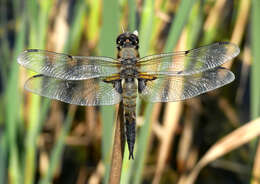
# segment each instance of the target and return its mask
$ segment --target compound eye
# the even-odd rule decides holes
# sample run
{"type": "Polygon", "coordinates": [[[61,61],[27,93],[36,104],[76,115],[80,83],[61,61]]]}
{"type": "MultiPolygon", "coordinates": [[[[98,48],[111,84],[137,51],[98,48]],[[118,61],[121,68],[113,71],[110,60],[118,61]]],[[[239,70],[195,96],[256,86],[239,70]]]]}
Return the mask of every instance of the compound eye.
{"type": "Polygon", "coordinates": [[[119,48],[123,47],[124,42],[124,38],[119,36],[116,41],[117,45],[118,49],[119,48]]]}
{"type": "Polygon", "coordinates": [[[138,44],[139,42],[139,41],[138,37],[134,34],[131,35],[131,40],[133,44],[138,44]]]}
{"type": "Polygon", "coordinates": [[[123,38],[121,34],[120,37],[119,35],[116,41],[117,45],[122,45],[123,43],[123,38]]]}
{"type": "Polygon", "coordinates": [[[120,39],[119,44],[121,46],[123,46],[124,40],[122,39],[120,39]]]}
{"type": "Polygon", "coordinates": [[[138,45],[139,41],[138,36],[136,39],[136,42],[138,45]]]}
{"type": "Polygon", "coordinates": [[[117,44],[119,44],[120,40],[119,36],[116,41],[117,44]]]}

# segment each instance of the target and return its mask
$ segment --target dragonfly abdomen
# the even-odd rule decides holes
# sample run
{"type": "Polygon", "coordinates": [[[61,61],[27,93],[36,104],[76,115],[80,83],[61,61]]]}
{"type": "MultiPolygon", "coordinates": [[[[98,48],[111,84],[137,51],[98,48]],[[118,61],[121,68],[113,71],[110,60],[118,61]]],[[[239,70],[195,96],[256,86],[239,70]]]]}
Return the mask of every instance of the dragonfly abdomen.
{"type": "Polygon", "coordinates": [[[126,135],[129,152],[129,159],[134,159],[133,154],[134,147],[135,141],[135,136],[136,132],[135,128],[136,122],[136,111],[135,113],[136,107],[137,87],[137,85],[134,79],[132,78],[128,79],[125,79],[123,83],[123,93],[122,93],[124,109],[124,117],[126,129],[126,135]]]}

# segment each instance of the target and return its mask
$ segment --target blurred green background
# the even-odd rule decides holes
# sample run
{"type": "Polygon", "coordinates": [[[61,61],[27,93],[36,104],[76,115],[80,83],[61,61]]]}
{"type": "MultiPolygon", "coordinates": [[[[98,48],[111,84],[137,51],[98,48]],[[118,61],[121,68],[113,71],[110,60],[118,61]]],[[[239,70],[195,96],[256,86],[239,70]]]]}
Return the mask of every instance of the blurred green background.
{"type": "MultiPolygon", "coordinates": [[[[223,137],[250,121],[260,116],[260,36],[260,0],[254,0],[109,0],[0,0],[0,184],[63,183],[61,184],[108,183],[115,116],[115,106],[93,107],[77,107],[56,101],[52,101],[24,91],[23,85],[28,77],[35,74],[18,66],[16,59],[19,53],[28,48],[43,49],[75,55],[92,55],[116,57],[116,46],[115,41],[118,34],[122,33],[122,29],[130,31],[139,30],[140,56],[158,53],[189,49],[220,41],[229,41],[238,45],[241,50],[240,55],[225,66],[235,73],[236,81],[222,88],[183,102],[163,104],[138,103],[138,121],[135,160],[128,161],[128,152],[126,148],[121,179],[121,183],[180,183],[180,179],[190,172],[210,147],[223,137]]],[[[230,184],[255,183],[259,182],[259,164],[258,141],[254,138],[250,143],[226,154],[212,162],[201,171],[195,183],[226,183],[230,184]]],[[[244,132],[247,136],[251,132],[244,132]]]]}

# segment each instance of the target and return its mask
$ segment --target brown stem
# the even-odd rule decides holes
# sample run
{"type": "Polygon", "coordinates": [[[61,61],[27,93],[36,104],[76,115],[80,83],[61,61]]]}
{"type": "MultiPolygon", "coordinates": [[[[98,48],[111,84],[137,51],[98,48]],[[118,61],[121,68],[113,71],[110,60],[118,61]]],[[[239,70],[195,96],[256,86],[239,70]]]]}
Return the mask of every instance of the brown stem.
{"type": "Polygon", "coordinates": [[[109,183],[112,184],[116,184],[120,183],[121,172],[123,159],[124,151],[125,140],[124,127],[124,120],[123,109],[123,105],[122,101],[119,105],[119,107],[116,125],[114,141],[112,156],[111,166],[110,171],[109,183]]]}

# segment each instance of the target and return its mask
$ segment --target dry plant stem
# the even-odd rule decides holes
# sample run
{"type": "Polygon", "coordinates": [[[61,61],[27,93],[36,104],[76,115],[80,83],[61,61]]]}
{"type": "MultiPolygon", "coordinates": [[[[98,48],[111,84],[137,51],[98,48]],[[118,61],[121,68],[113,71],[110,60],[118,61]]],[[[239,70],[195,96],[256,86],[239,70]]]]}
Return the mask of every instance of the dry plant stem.
{"type": "Polygon", "coordinates": [[[221,98],[219,98],[218,103],[218,104],[220,108],[221,109],[222,109],[224,114],[225,114],[229,121],[231,125],[235,128],[239,127],[239,120],[237,116],[235,111],[229,103],[227,99],[221,98]]]}
{"type": "MultiPolygon", "coordinates": [[[[154,184],[159,184],[165,167],[167,162],[168,155],[171,149],[172,142],[175,136],[176,128],[177,130],[179,120],[181,116],[182,110],[182,102],[171,102],[166,104],[163,123],[162,128],[163,132],[164,132],[160,138],[160,146],[158,155],[159,155],[157,162],[156,167],[155,175],[152,182],[154,184]]],[[[183,32],[180,37],[179,42],[176,49],[179,50],[185,50],[187,46],[183,43],[186,43],[187,39],[187,30],[183,30],[183,32]]]]}
{"type": "Polygon", "coordinates": [[[217,26],[218,26],[219,22],[220,21],[222,20],[218,18],[221,17],[221,12],[222,14],[224,7],[225,9],[225,5],[227,1],[228,0],[217,0],[215,3],[214,7],[211,10],[204,25],[204,31],[208,31],[213,28],[217,26]]]}
{"type": "Polygon", "coordinates": [[[113,149],[112,156],[111,166],[110,170],[109,183],[112,184],[116,184],[120,183],[120,181],[122,166],[124,151],[125,140],[124,129],[124,123],[123,108],[123,104],[122,101],[119,105],[119,107],[117,119],[115,132],[113,149]]]}
{"type": "Polygon", "coordinates": [[[185,115],[184,125],[183,129],[179,143],[177,154],[177,168],[179,172],[180,173],[184,173],[187,169],[187,160],[189,156],[190,150],[191,152],[192,142],[193,132],[194,126],[193,122],[195,122],[197,113],[196,110],[192,109],[191,111],[190,107],[188,110],[187,108],[187,112],[185,115]]]}
{"type": "Polygon", "coordinates": [[[163,137],[160,137],[160,146],[158,155],[159,155],[156,167],[155,176],[152,183],[154,184],[158,184],[159,183],[165,167],[168,155],[170,150],[170,146],[172,142],[174,137],[174,133],[176,130],[182,110],[182,102],[169,102],[171,103],[167,103],[165,112],[164,116],[165,118],[163,126],[164,132],[163,137]],[[174,117],[173,115],[174,113],[174,117]]]}
{"type": "Polygon", "coordinates": [[[228,153],[242,145],[249,142],[250,141],[260,135],[260,128],[259,124],[260,122],[260,118],[254,120],[247,123],[241,127],[235,130],[214,144],[200,160],[187,176],[183,177],[181,177],[178,183],[179,184],[193,184],[195,181],[197,177],[200,172],[206,165],[222,156],[228,153]]]}
{"type": "MultiPolygon", "coordinates": [[[[251,0],[242,0],[240,6],[239,10],[238,17],[236,20],[236,21],[233,33],[232,32],[231,43],[236,43],[234,44],[240,45],[241,41],[243,38],[243,36],[245,33],[246,28],[248,24],[247,24],[249,16],[251,12],[250,13],[251,5],[251,0]]],[[[233,61],[233,60],[230,62],[228,62],[223,65],[223,67],[230,69],[232,65],[233,61]]],[[[246,60],[242,60],[244,64],[244,62],[246,60]]]]}
{"type": "Polygon", "coordinates": [[[101,181],[103,177],[105,172],[105,168],[102,162],[100,161],[97,166],[95,171],[90,177],[88,181],[89,184],[97,184],[101,183],[101,181]]]}

